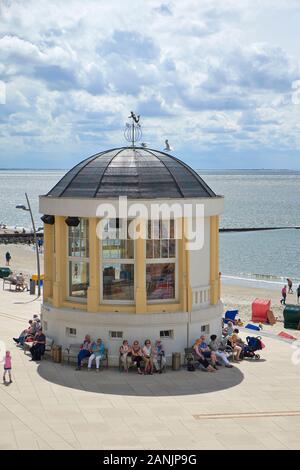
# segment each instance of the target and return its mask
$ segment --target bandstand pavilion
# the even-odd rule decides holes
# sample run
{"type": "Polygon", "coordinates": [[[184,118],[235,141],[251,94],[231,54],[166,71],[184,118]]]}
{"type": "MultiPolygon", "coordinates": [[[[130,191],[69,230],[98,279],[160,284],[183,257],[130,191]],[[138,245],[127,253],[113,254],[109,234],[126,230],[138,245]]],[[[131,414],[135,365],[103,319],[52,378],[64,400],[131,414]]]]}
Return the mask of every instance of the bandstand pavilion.
{"type": "Polygon", "coordinates": [[[108,349],[109,364],[117,364],[119,348],[123,339],[143,341],[147,338],[154,340],[161,338],[168,355],[175,351],[182,351],[202,334],[220,334],[223,306],[220,297],[219,262],[219,216],[223,209],[223,197],[217,196],[194,170],[171,154],[135,145],[103,151],[84,160],[69,171],[46,195],[40,196],[40,211],[44,216],[44,285],[42,313],[44,331],[63,347],[81,342],[86,333],[95,338],[101,337],[108,349]],[[202,204],[204,208],[203,229],[204,241],[202,247],[192,251],[188,250],[185,237],[176,239],[175,227],[186,228],[187,217],[149,220],[139,217],[137,223],[145,229],[149,229],[146,236],[133,239],[127,234],[127,221],[120,216],[118,206],[119,196],[126,196],[128,207],[141,202],[148,208],[152,203],[167,204],[202,204]],[[116,210],[116,217],[107,220],[100,229],[108,233],[112,230],[113,238],[99,237],[99,203],[111,204],[116,210]],[[121,230],[126,234],[122,239],[118,236],[121,230]]]}

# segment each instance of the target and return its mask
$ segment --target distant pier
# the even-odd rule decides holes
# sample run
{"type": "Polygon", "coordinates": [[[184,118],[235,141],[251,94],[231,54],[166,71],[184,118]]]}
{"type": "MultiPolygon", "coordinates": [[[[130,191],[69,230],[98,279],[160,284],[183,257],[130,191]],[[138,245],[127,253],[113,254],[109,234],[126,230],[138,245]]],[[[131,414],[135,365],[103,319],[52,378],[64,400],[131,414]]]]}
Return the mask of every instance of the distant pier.
{"type": "MultiPolygon", "coordinates": [[[[6,233],[0,232],[0,244],[30,244],[34,243],[34,237],[33,233],[28,232],[24,233],[6,233]]],[[[300,226],[281,226],[277,227],[232,227],[220,228],[219,231],[221,233],[228,233],[251,232],[262,231],[279,230],[296,229],[300,229],[300,226]]],[[[38,232],[36,237],[43,239],[43,232],[38,232]]]]}
{"type": "MultiPolygon", "coordinates": [[[[34,242],[34,234],[29,232],[30,233],[0,233],[0,244],[33,244],[34,242]]],[[[43,232],[39,232],[38,234],[37,232],[37,237],[43,239],[43,232]]]]}
{"type": "Polygon", "coordinates": [[[300,226],[283,226],[275,227],[277,226],[273,227],[244,227],[224,228],[220,228],[219,231],[220,233],[225,232],[249,232],[260,231],[279,230],[296,229],[300,229],[300,226]]]}

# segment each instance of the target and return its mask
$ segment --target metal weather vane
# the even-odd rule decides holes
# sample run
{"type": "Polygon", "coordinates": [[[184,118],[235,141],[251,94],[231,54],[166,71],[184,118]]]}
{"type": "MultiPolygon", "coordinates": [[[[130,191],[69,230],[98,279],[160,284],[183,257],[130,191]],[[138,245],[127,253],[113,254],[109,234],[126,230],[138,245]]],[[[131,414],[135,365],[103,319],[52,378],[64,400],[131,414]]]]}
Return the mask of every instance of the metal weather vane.
{"type": "Polygon", "coordinates": [[[126,123],[124,131],[124,136],[127,141],[131,143],[133,147],[135,146],[135,142],[137,142],[141,140],[142,136],[142,132],[141,127],[139,123],[140,117],[140,115],[136,115],[132,110],[130,114],[131,115],[127,118],[133,120],[129,123],[126,123]]]}

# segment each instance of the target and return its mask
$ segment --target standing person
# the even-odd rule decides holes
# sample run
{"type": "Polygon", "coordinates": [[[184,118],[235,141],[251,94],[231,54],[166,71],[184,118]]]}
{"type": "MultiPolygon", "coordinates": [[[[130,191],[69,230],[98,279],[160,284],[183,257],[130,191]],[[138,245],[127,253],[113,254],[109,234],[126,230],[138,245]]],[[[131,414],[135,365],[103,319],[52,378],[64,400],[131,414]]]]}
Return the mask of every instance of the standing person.
{"type": "Polygon", "coordinates": [[[297,289],[297,301],[299,304],[300,295],[300,283],[297,289]]]}
{"type": "Polygon", "coordinates": [[[293,294],[293,288],[292,290],[293,283],[291,279],[289,278],[287,279],[288,289],[288,293],[291,294],[289,293],[293,294]]]}
{"type": "Polygon", "coordinates": [[[92,343],[90,351],[91,351],[91,354],[88,361],[88,371],[90,371],[92,364],[92,363],[95,358],[97,372],[99,372],[100,364],[101,359],[104,357],[105,353],[105,348],[101,338],[98,338],[96,342],[95,341],[92,343]]]}
{"type": "Polygon", "coordinates": [[[144,342],[143,353],[145,364],[145,373],[151,375],[153,375],[153,360],[152,345],[150,340],[148,339],[144,342]]]}
{"type": "Polygon", "coordinates": [[[6,353],[4,359],[4,365],[3,382],[5,385],[6,381],[6,373],[8,373],[9,379],[9,383],[12,383],[11,374],[11,368],[12,368],[10,351],[6,351],[6,353]]]}
{"type": "Polygon", "coordinates": [[[76,370],[81,370],[82,360],[87,357],[90,357],[91,353],[91,339],[90,335],[86,335],[83,342],[80,347],[80,350],[77,357],[77,366],[76,370]]]}
{"type": "Polygon", "coordinates": [[[155,343],[155,347],[153,350],[153,363],[157,372],[161,374],[163,369],[166,365],[166,360],[164,348],[162,343],[160,339],[158,339],[155,343]]]}
{"type": "Polygon", "coordinates": [[[10,264],[11,257],[10,252],[7,251],[5,255],[6,261],[6,266],[9,266],[10,264]]]}
{"type": "Polygon", "coordinates": [[[280,303],[284,305],[286,304],[287,291],[287,287],[285,284],[284,287],[283,287],[281,292],[282,296],[282,298],[280,302],[280,303]]]}

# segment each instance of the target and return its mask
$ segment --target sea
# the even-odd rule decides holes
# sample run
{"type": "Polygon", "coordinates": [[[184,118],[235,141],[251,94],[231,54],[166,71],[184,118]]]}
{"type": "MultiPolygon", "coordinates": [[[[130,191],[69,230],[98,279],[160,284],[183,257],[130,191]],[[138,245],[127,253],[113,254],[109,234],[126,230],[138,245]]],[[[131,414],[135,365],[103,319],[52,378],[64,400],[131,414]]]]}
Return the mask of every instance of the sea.
{"type": "MultiPolygon", "coordinates": [[[[254,232],[240,232],[236,233],[228,232],[220,234],[220,271],[225,282],[241,282],[275,288],[280,285],[290,276],[296,283],[300,283],[300,229],[288,227],[300,227],[300,171],[278,170],[197,170],[201,176],[216,193],[225,196],[225,210],[220,221],[220,226],[224,228],[253,227],[287,227],[286,229],[254,232]]],[[[11,227],[30,227],[29,213],[16,208],[16,204],[25,204],[25,191],[29,197],[37,227],[42,226],[38,209],[38,196],[47,193],[58,181],[65,174],[66,170],[0,170],[0,223],[4,223],[11,227]]]]}

